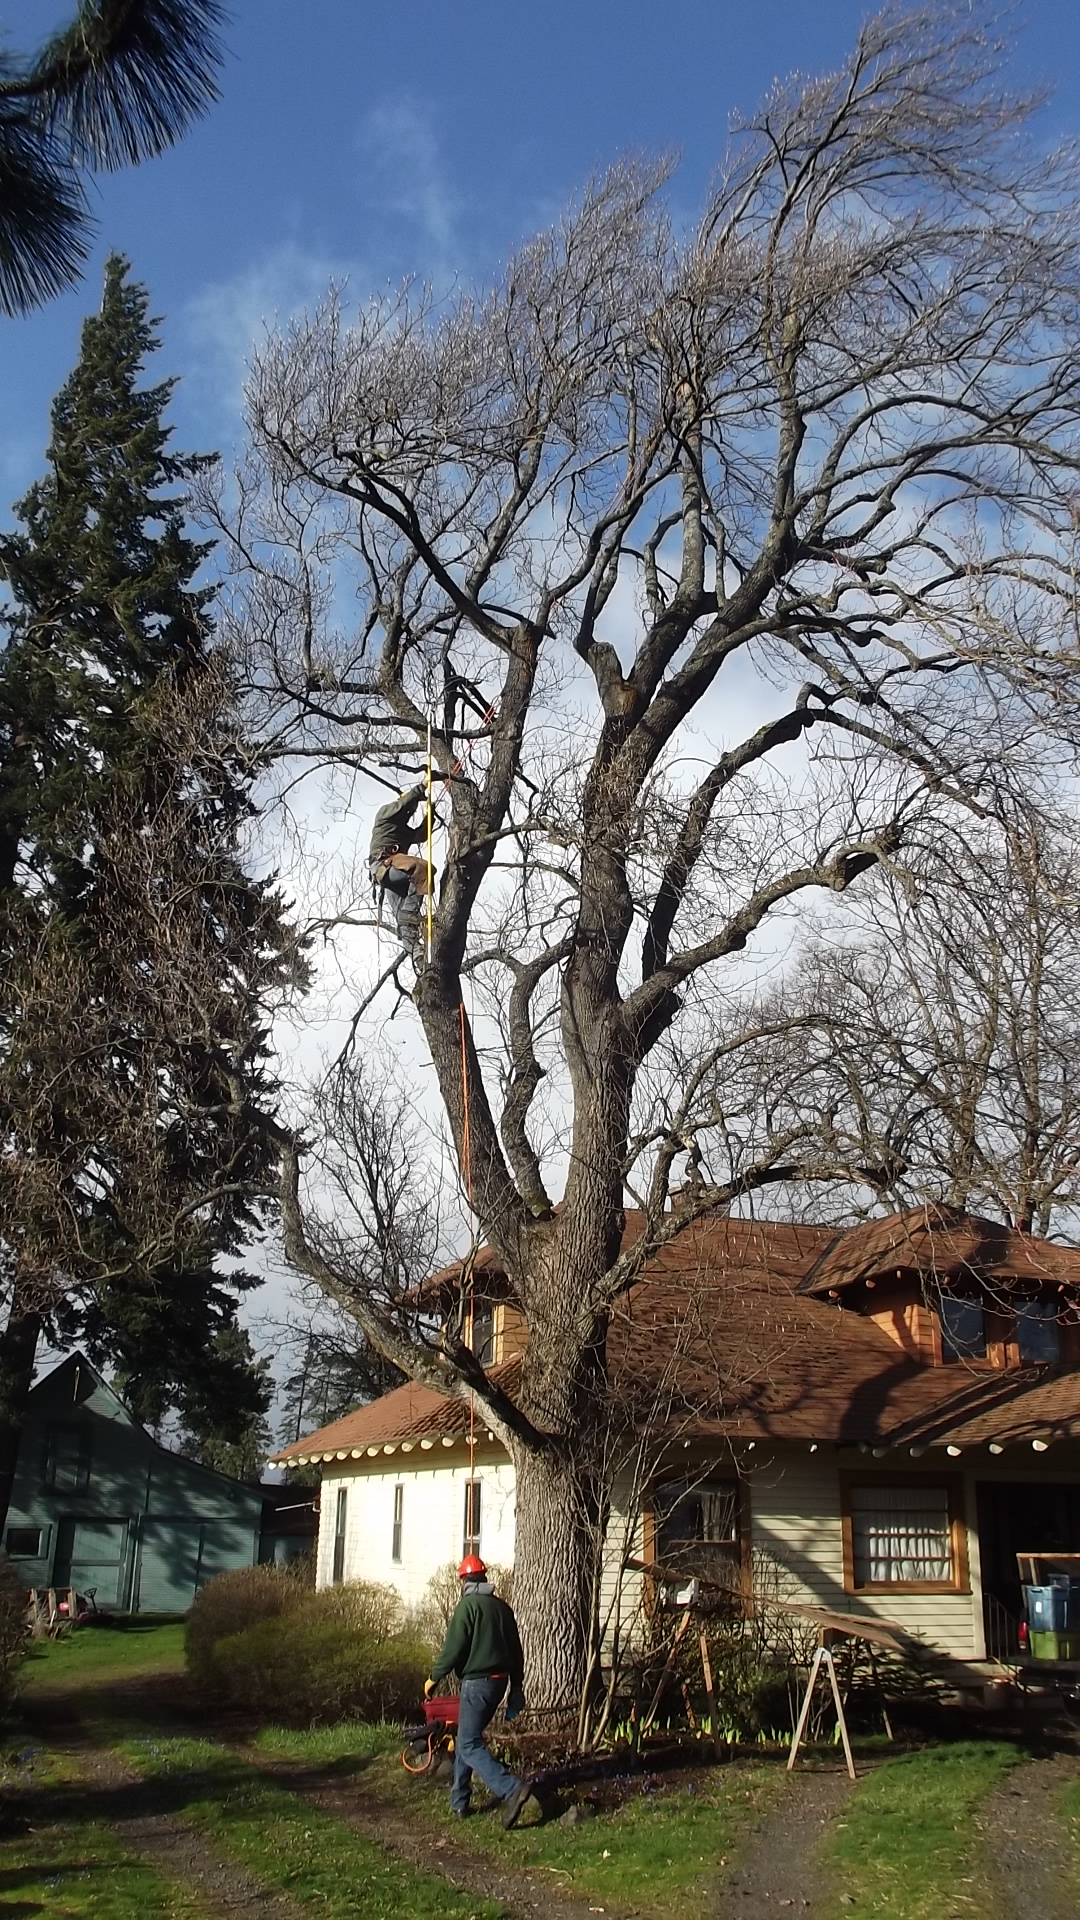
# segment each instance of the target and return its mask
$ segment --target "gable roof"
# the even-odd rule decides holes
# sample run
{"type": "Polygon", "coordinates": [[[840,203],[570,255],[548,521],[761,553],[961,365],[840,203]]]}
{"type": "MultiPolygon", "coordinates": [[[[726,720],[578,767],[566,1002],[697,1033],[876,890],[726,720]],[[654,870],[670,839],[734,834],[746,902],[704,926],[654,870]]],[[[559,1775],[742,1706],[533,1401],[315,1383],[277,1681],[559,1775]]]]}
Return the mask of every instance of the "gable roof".
{"type": "Polygon", "coordinates": [[[98,1416],[114,1420],[118,1424],[145,1431],[117,1392],[81,1351],[76,1351],[63,1358],[30,1388],[27,1398],[27,1413],[33,1415],[45,1406],[58,1405],[66,1402],[73,1406],[84,1406],[92,1400],[95,1404],[93,1410],[98,1416]]]}
{"type": "Polygon", "coordinates": [[[140,1422],[115,1389],[80,1350],[68,1355],[32,1386],[27,1398],[27,1414],[49,1417],[59,1404],[67,1403],[88,1410],[95,1418],[111,1420],[132,1430],[146,1451],[163,1457],[173,1469],[196,1481],[203,1479],[262,1498],[259,1483],[244,1481],[164,1445],[140,1422]],[[70,1395],[65,1392],[68,1378],[72,1382],[70,1395]]]}
{"type": "MultiPolygon", "coordinates": [[[[629,1417],[692,1438],[752,1441],[767,1439],[853,1446],[941,1445],[1080,1434],[1080,1374],[1047,1376],[1041,1368],[1006,1374],[920,1365],[873,1322],[807,1290],[807,1281],[840,1251],[833,1229],[707,1217],[686,1227],[655,1255],[613,1314],[608,1347],[611,1376],[629,1417]]],[[[467,1406],[409,1383],[280,1452],[282,1463],[354,1459],[446,1444],[469,1432],[467,1406]]],[[[899,1227],[894,1219],[868,1224],[879,1232],[874,1258],[911,1239],[911,1226],[899,1227]]],[[[983,1222],[949,1225],[949,1233],[969,1235],[948,1244],[975,1249],[983,1222]]],[[[520,1360],[492,1371],[500,1386],[512,1393],[520,1360]]],[[[1066,1256],[1080,1275],[1080,1254],[1036,1241],[1053,1256],[1066,1256]]],[[[1060,1278],[1056,1263],[1047,1265],[1045,1278],[1060,1278]]],[[[628,1234],[641,1231],[639,1218],[628,1223],[628,1234]]]]}

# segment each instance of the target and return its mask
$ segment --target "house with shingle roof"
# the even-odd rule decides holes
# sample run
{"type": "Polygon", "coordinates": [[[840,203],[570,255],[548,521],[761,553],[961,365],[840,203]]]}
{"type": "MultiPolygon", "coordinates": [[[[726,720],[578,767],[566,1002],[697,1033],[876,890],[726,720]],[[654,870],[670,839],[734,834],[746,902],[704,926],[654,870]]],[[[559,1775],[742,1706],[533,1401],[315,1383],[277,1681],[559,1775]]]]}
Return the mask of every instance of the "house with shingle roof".
{"type": "MultiPolygon", "coordinates": [[[[843,1232],[789,1223],[706,1217],[677,1230],[648,1262],[614,1313],[609,1342],[610,1373],[628,1432],[649,1438],[645,1484],[615,1477],[609,1579],[631,1562],[647,1599],[676,1577],[749,1588],[762,1558],[781,1567],[787,1597],[799,1604],[887,1617],[941,1652],[965,1662],[1012,1655],[1021,1606],[1015,1554],[1080,1552],[1080,1251],[942,1206],[927,1205],[843,1232]]],[[[421,1601],[433,1572],[473,1548],[494,1564],[514,1561],[514,1470],[503,1449],[461,1402],[409,1383],[297,1442],[278,1457],[285,1464],[322,1466],[319,1583],[365,1577],[393,1582],[408,1603],[421,1601]]],[[[486,1254],[471,1264],[470,1341],[511,1396],[527,1331],[495,1263],[486,1254]]],[[[450,1311],[461,1295],[462,1270],[451,1267],[424,1287],[425,1299],[450,1311]]],[[[627,1245],[644,1231],[641,1216],[627,1216],[627,1245]]]]}

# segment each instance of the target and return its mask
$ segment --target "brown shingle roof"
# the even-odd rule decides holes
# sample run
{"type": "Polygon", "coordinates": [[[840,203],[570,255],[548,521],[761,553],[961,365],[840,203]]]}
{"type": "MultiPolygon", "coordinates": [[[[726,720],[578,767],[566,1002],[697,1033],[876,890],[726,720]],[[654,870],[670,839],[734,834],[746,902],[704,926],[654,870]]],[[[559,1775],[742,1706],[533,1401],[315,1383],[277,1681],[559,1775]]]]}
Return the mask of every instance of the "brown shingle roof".
{"type": "Polygon", "coordinates": [[[1080,1284],[1080,1252],[985,1218],[929,1203],[883,1219],[873,1219],[837,1237],[806,1275],[802,1285],[807,1292],[824,1293],[869,1278],[879,1278],[900,1269],[952,1276],[971,1275],[991,1280],[1044,1284],[1051,1281],[1080,1284]]]}
{"type": "MultiPolygon", "coordinates": [[[[687,1227],[649,1262],[640,1280],[616,1307],[609,1342],[609,1368],[632,1420],[667,1427],[687,1438],[770,1439],[844,1445],[958,1445],[1080,1431],[1080,1375],[1004,1374],[960,1367],[932,1368],[917,1363],[869,1319],[805,1290],[806,1275],[838,1252],[832,1230],[779,1223],[706,1218],[687,1227]]],[[[464,1404],[408,1384],[281,1452],[284,1461],[466,1433],[470,1417],[464,1404]]],[[[909,1216],[868,1224],[877,1232],[876,1257],[898,1264],[887,1249],[915,1243],[909,1216]]],[[[962,1226],[954,1219],[947,1229],[953,1251],[975,1245],[984,1223],[962,1226]]],[[[1035,1242],[1045,1277],[1059,1279],[1056,1257],[1071,1251],[1035,1242]]],[[[499,1385],[513,1393],[518,1360],[495,1370],[499,1385]]],[[[939,1248],[942,1228],[922,1222],[939,1248]]],[[[640,1217],[628,1221],[627,1238],[640,1232],[640,1217]]],[[[1040,1263],[1028,1269],[1032,1277],[1044,1277],[1040,1263]]],[[[1026,1246],[1033,1237],[1013,1235],[1026,1246]]]]}

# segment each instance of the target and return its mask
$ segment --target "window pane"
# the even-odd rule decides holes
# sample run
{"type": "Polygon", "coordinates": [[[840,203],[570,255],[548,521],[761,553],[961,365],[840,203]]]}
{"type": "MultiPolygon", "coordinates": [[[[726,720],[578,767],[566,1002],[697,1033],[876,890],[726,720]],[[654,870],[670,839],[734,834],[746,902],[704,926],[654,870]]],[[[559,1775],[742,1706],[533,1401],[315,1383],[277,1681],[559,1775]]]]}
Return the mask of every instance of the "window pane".
{"type": "Polygon", "coordinates": [[[655,1491],[656,1533],[656,1558],[660,1565],[687,1576],[705,1577],[726,1586],[739,1585],[741,1562],[738,1528],[739,1499],[737,1482],[725,1480],[663,1482],[655,1491]]]}
{"type": "Polygon", "coordinates": [[[47,1440],[44,1470],[44,1482],[47,1487],[60,1492],[82,1492],[88,1487],[90,1475],[91,1449],[90,1433],[87,1428],[72,1426],[57,1426],[50,1429],[47,1440]]]}
{"type": "Polygon", "coordinates": [[[1017,1340],[1021,1360],[1030,1364],[1054,1364],[1060,1359],[1060,1334],[1057,1303],[1052,1299],[1032,1298],[1017,1302],[1017,1340]]]}
{"type": "Polygon", "coordinates": [[[337,1492],[335,1519],[335,1530],[332,1578],[334,1584],[340,1584],[344,1581],[347,1522],[347,1490],[342,1489],[337,1492]]]}
{"type": "Polygon", "coordinates": [[[472,1307],[469,1344],[476,1358],[484,1365],[492,1364],[494,1348],[494,1310],[490,1304],[478,1303],[472,1307]]]}
{"type": "Polygon", "coordinates": [[[947,1490],[942,1487],[854,1488],[851,1493],[851,1514],[855,1586],[901,1583],[947,1583],[953,1578],[951,1534],[947,1490]]]}
{"type": "Polygon", "coordinates": [[[939,1312],[942,1334],[942,1348],[945,1356],[953,1358],[983,1358],[987,1354],[982,1304],[975,1299],[943,1294],[940,1301],[939,1312]]]}
{"type": "Polygon", "coordinates": [[[41,1529],[37,1527],[26,1527],[12,1526],[7,1529],[7,1550],[9,1554],[19,1556],[39,1556],[41,1549],[41,1529]]]}
{"type": "Polygon", "coordinates": [[[481,1520],[481,1482],[477,1481],[466,1482],[465,1496],[463,1539],[463,1557],[471,1553],[479,1556],[480,1548],[481,1520]]]}
{"type": "Polygon", "coordinates": [[[392,1537],[392,1560],[396,1563],[400,1562],[402,1553],[403,1491],[403,1485],[396,1485],[394,1489],[394,1499],[392,1537]]]}

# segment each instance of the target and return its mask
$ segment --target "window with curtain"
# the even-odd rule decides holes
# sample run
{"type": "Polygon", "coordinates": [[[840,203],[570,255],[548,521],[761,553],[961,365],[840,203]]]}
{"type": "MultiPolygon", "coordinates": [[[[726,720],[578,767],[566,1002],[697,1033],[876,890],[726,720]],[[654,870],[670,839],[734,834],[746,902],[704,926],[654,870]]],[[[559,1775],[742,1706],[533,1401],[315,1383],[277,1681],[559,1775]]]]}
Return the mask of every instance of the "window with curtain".
{"type": "Polygon", "coordinates": [[[955,1575],[949,1493],[944,1485],[851,1487],[850,1512],[853,1577],[855,1587],[898,1585],[953,1585],[955,1575]]]}
{"type": "Polygon", "coordinates": [[[741,1556],[739,1532],[739,1487],[735,1480],[709,1478],[661,1483],[654,1492],[655,1530],[655,1557],[658,1563],[688,1577],[704,1577],[735,1588],[741,1583],[741,1556]]]}

